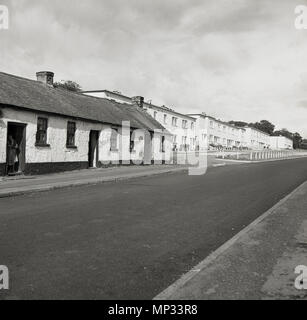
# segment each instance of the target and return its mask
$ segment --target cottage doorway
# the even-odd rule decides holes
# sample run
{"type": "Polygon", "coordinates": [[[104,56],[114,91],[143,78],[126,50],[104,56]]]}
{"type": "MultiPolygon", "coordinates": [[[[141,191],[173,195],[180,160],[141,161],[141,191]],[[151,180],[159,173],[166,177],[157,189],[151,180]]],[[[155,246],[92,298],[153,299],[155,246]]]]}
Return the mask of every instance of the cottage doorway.
{"type": "Polygon", "coordinates": [[[89,144],[89,167],[92,168],[96,168],[98,164],[98,156],[99,154],[98,149],[99,149],[98,145],[99,139],[99,131],[93,130],[90,131],[89,144]]]}
{"type": "Polygon", "coordinates": [[[14,175],[23,173],[25,169],[26,159],[25,154],[26,156],[26,124],[20,123],[8,122],[7,131],[7,151],[6,170],[8,175],[14,175]]]}

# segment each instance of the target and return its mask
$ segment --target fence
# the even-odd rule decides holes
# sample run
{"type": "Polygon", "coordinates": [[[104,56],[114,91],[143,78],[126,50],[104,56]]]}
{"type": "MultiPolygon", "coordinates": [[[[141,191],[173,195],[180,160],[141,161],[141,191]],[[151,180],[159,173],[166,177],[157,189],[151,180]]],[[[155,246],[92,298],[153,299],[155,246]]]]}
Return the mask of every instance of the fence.
{"type": "Polygon", "coordinates": [[[255,150],[257,151],[232,152],[228,152],[222,151],[218,153],[217,154],[217,158],[236,160],[247,161],[255,161],[268,160],[294,158],[302,157],[306,157],[307,155],[307,150],[255,150]]]}

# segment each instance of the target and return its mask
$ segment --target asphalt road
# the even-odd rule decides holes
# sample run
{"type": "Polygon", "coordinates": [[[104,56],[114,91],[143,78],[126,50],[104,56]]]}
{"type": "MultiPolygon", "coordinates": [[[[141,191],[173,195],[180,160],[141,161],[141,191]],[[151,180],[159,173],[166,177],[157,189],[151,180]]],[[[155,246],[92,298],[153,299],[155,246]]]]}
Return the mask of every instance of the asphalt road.
{"type": "Polygon", "coordinates": [[[185,173],[179,173],[140,179],[132,181],[74,188],[11,198],[0,199],[0,265],[8,265],[10,272],[10,291],[0,291],[0,299],[151,299],[171,284],[190,269],[282,198],[307,179],[307,159],[292,160],[211,168],[206,175],[190,177],[185,173]]]}

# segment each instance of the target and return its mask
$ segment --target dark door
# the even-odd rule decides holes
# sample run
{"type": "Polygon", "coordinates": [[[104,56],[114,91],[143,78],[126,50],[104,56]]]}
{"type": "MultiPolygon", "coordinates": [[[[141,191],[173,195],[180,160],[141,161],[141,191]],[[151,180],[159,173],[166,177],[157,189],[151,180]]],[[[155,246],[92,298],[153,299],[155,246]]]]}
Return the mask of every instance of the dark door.
{"type": "Polygon", "coordinates": [[[97,167],[98,161],[98,147],[99,135],[99,131],[92,130],[90,131],[89,144],[89,166],[90,168],[94,168],[97,167]]]}
{"type": "MultiPolygon", "coordinates": [[[[16,151],[15,163],[13,168],[8,166],[9,164],[9,148],[7,148],[7,170],[8,168],[11,174],[23,173],[25,169],[26,161],[26,124],[8,122],[7,134],[7,138],[9,143],[9,139],[13,139],[14,143],[16,143],[16,148],[15,153],[16,151]]],[[[8,142],[7,145],[9,144],[8,142]]]]}

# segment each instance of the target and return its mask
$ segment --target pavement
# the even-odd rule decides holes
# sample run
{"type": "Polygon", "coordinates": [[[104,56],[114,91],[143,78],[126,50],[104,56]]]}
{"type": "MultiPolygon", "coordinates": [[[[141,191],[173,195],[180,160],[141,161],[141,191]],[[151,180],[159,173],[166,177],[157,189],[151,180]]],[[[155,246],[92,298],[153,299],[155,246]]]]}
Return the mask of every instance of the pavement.
{"type": "MultiPolygon", "coordinates": [[[[261,216],[301,184],[307,180],[307,158],[274,162],[216,167],[210,167],[205,176],[190,176],[185,172],[144,177],[125,181],[75,187],[0,199],[0,265],[6,265],[10,272],[10,291],[0,290],[0,299],[152,299],[162,292],[261,216]]],[[[266,283],[274,273],[276,262],[273,258],[283,258],[284,253],[293,251],[290,247],[292,235],[298,235],[303,222],[303,211],[299,218],[292,211],[293,219],[287,218],[288,213],[275,219],[276,224],[263,232],[262,236],[269,235],[266,255],[261,258],[261,246],[256,246],[257,240],[248,244],[256,249],[247,259],[237,261],[237,266],[246,273],[251,270],[259,273],[247,286],[252,297],[253,291],[258,292],[258,283],[266,283]],[[275,248],[275,242],[285,243],[283,250],[275,248]],[[266,260],[273,261],[269,265],[266,260]]],[[[224,289],[230,294],[237,288],[230,285],[224,289]]],[[[291,211],[296,207],[288,207],[291,211]]]]}
{"type": "Polygon", "coordinates": [[[0,178],[0,198],[21,195],[36,192],[48,191],[63,188],[103,183],[114,181],[121,181],[125,180],[170,173],[178,172],[188,170],[188,167],[184,166],[170,165],[155,165],[151,166],[129,166],[92,169],[80,170],[76,171],[45,175],[35,176],[21,176],[0,178]]]}
{"type": "Polygon", "coordinates": [[[304,266],[307,272],[307,181],[299,187],[235,236],[214,252],[199,264],[154,299],[161,300],[261,300],[307,300],[307,273],[304,275],[305,287],[296,288],[295,283],[302,270],[295,271],[298,266],[304,266]]]}
{"type": "MultiPolygon", "coordinates": [[[[45,175],[33,176],[0,177],[0,198],[8,197],[27,194],[35,192],[40,192],[85,185],[93,185],[102,183],[123,181],[145,177],[178,172],[182,171],[186,171],[190,168],[185,165],[152,165],[150,166],[122,166],[105,168],[89,169],[66,172],[45,175]]],[[[226,164],[217,159],[216,160],[214,155],[209,155],[207,161],[208,167],[221,166],[226,164]]]]}

